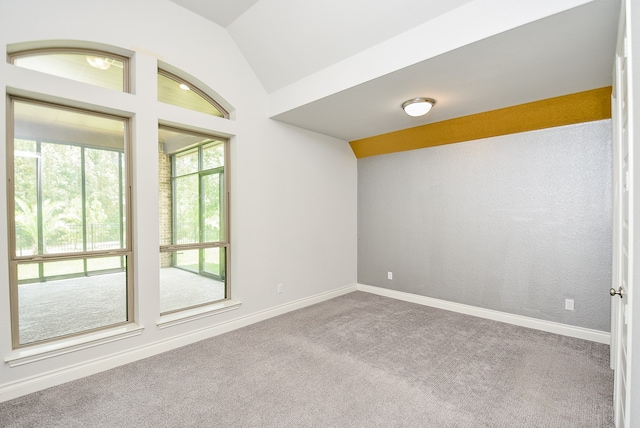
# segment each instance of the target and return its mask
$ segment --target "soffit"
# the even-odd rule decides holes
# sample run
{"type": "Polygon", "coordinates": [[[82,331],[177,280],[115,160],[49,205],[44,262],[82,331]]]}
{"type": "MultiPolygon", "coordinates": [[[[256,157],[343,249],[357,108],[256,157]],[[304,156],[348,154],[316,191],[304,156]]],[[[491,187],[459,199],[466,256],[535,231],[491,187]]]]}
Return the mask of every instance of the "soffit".
{"type": "Polygon", "coordinates": [[[227,28],[268,93],[271,117],[307,129],[349,141],[452,118],[611,85],[619,2],[610,0],[542,0],[538,2],[514,2],[510,0],[351,0],[347,1],[331,0],[320,2],[300,0],[248,0],[232,7],[233,2],[190,0],[171,0],[227,28]],[[399,107],[402,101],[417,96],[434,97],[439,102],[429,115],[419,119],[405,117],[399,107]],[[231,11],[234,18],[219,18],[231,11]]]}
{"type": "Polygon", "coordinates": [[[616,2],[598,1],[560,13],[470,44],[287,110],[274,116],[278,120],[345,140],[350,141],[431,123],[612,85],[612,70],[617,32],[616,27],[618,12],[616,2]],[[432,97],[438,102],[428,115],[416,118],[407,116],[401,109],[402,102],[417,97],[432,97]]]}

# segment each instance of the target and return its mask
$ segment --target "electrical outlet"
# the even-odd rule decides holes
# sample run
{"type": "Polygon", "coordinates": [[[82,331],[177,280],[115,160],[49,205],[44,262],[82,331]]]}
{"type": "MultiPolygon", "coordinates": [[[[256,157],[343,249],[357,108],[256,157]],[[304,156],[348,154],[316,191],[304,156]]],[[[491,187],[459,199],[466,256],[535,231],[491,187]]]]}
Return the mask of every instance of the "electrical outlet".
{"type": "Polygon", "coordinates": [[[282,293],[283,291],[283,285],[282,283],[278,283],[277,286],[277,293],[282,293]]]}
{"type": "Polygon", "coordinates": [[[568,310],[574,310],[574,300],[572,299],[565,299],[565,309],[568,310]]]}
{"type": "Polygon", "coordinates": [[[388,274],[388,279],[391,280],[393,279],[393,273],[389,271],[388,274]]]}

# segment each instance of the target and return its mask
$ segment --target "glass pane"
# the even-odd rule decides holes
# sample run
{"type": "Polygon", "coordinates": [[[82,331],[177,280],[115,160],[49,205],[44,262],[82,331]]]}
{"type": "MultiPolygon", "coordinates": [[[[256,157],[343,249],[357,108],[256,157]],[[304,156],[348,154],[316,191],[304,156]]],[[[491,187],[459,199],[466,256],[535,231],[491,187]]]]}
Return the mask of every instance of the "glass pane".
{"type": "MultiPolygon", "coordinates": [[[[78,269],[78,264],[83,264],[84,260],[69,260],[60,262],[42,263],[45,271],[56,272],[60,275],[68,275],[67,279],[61,279],[18,284],[18,304],[19,344],[26,344],[127,322],[127,288],[126,271],[93,276],[75,275],[78,269]]],[[[18,278],[25,278],[30,276],[29,272],[37,270],[37,264],[18,264],[18,278]]]]}
{"type": "Polygon", "coordinates": [[[44,270],[44,275],[48,278],[60,276],[67,276],[71,275],[76,276],[83,276],[85,271],[84,266],[84,260],[80,259],[76,259],[72,260],[68,260],[53,262],[42,263],[44,270]]]}
{"type": "Polygon", "coordinates": [[[160,286],[160,309],[161,313],[184,309],[225,299],[226,295],[224,277],[220,278],[197,270],[200,259],[202,264],[213,270],[220,271],[220,253],[224,253],[224,249],[217,249],[194,250],[161,253],[160,286]],[[166,261],[177,260],[176,264],[172,265],[166,261]],[[186,265],[197,269],[184,270],[186,265]]]}
{"type": "Polygon", "coordinates": [[[160,127],[158,133],[159,195],[160,245],[179,244],[202,242],[217,242],[224,239],[223,196],[225,191],[222,187],[224,179],[225,143],[217,139],[184,131],[160,127]]]}
{"type": "Polygon", "coordinates": [[[174,257],[174,262],[172,266],[198,273],[200,269],[199,265],[200,261],[200,255],[199,250],[195,249],[196,250],[186,250],[176,251],[174,257]]]}
{"type": "Polygon", "coordinates": [[[202,250],[204,253],[204,259],[203,272],[210,275],[219,280],[224,281],[226,275],[225,252],[225,248],[209,248],[202,250]]]}
{"type": "Polygon", "coordinates": [[[123,256],[113,257],[93,258],[87,260],[87,273],[90,274],[107,271],[121,270],[124,271],[126,264],[126,258],[123,256]]]}
{"type": "MultiPolygon", "coordinates": [[[[171,155],[178,156],[186,151],[207,143],[211,141],[211,138],[205,136],[193,134],[185,131],[171,129],[160,127],[158,133],[158,140],[160,144],[159,152],[169,156],[171,155]]],[[[197,167],[194,169],[188,169],[187,173],[199,171],[197,167]]],[[[183,175],[182,174],[173,174],[176,175],[183,175]]]]}
{"type": "Polygon", "coordinates": [[[42,53],[18,55],[13,58],[13,64],[17,66],[30,69],[49,74],[70,79],[119,91],[124,91],[124,61],[103,53],[41,52],[42,53]]]}
{"type": "Polygon", "coordinates": [[[38,202],[38,171],[40,164],[40,154],[37,150],[35,142],[16,139],[14,145],[14,163],[15,177],[14,181],[15,197],[16,248],[16,256],[30,256],[38,253],[41,231],[38,227],[38,214],[37,210],[38,202]]]}
{"type": "Polygon", "coordinates": [[[121,152],[86,148],[85,153],[86,223],[87,251],[97,250],[118,249],[124,248],[125,229],[124,204],[124,192],[122,179],[123,171],[121,160],[122,156],[121,152]],[[104,189],[112,189],[105,193],[104,189]]]}
{"type": "Polygon", "coordinates": [[[223,112],[196,91],[194,86],[185,81],[180,80],[176,77],[170,77],[162,73],[158,73],[158,101],[204,113],[220,117],[224,117],[223,112]]]}
{"type": "Polygon", "coordinates": [[[204,233],[203,242],[217,242],[221,240],[221,207],[222,203],[221,194],[221,188],[220,184],[221,178],[221,174],[210,174],[202,176],[203,229],[204,233]]]}
{"type": "Polygon", "coordinates": [[[125,197],[124,148],[125,120],[94,115],[61,108],[14,100],[14,149],[16,238],[16,255],[63,253],[125,248],[125,197]]]}
{"type": "Polygon", "coordinates": [[[194,149],[189,151],[178,154],[174,156],[175,160],[175,168],[174,175],[176,177],[198,172],[199,171],[198,154],[198,149],[194,149]]]}
{"type": "Polygon", "coordinates": [[[225,148],[224,143],[220,142],[215,143],[203,146],[202,152],[203,160],[203,164],[202,169],[205,170],[212,169],[224,166],[225,152],[224,153],[225,148]]]}
{"type": "Polygon", "coordinates": [[[83,252],[82,213],[82,179],[81,148],[77,146],[48,143],[41,143],[42,166],[41,189],[42,194],[41,211],[41,225],[44,237],[39,254],[78,252],[83,252]]]}
{"type": "Polygon", "coordinates": [[[34,282],[33,280],[43,276],[43,263],[32,263],[30,264],[23,264],[18,266],[18,282],[34,282]]]}
{"type": "Polygon", "coordinates": [[[175,214],[175,237],[174,244],[179,244],[196,243],[200,242],[199,200],[199,195],[198,174],[176,178],[174,182],[175,200],[174,204],[175,214]]]}

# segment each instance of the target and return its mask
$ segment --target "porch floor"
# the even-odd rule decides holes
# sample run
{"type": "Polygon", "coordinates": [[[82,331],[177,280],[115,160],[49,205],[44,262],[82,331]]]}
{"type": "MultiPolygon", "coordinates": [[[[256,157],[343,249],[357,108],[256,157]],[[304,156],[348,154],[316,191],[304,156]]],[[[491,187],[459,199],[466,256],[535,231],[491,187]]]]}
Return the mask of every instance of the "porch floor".
{"type": "MultiPolygon", "coordinates": [[[[125,274],[121,272],[37,283],[19,285],[19,312],[20,342],[24,344],[50,338],[98,328],[127,321],[126,306],[127,299],[125,274]]],[[[163,267],[160,271],[160,313],[223,299],[225,294],[225,286],[223,282],[180,269],[163,267]]],[[[156,285],[141,281],[138,288],[153,287],[156,285]]]]}

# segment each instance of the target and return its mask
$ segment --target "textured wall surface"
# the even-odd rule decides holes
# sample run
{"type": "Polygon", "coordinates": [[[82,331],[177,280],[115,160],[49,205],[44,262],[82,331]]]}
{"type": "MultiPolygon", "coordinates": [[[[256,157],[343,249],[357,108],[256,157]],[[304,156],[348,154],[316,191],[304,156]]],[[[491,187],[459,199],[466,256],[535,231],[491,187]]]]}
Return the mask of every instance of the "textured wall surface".
{"type": "Polygon", "coordinates": [[[358,159],[358,283],[367,284],[490,309],[604,331],[610,331],[611,225],[612,172],[610,119],[469,142],[358,159]],[[575,300],[575,311],[564,310],[565,299],[575,300]],[[393,272],[393,280],[386,279],[389,271],[393,272]]]}

